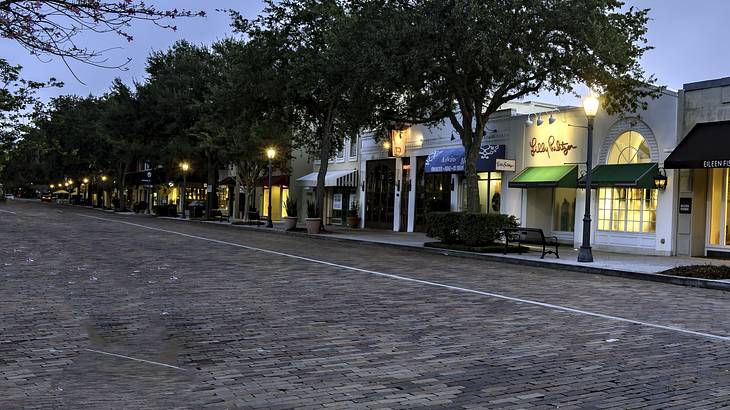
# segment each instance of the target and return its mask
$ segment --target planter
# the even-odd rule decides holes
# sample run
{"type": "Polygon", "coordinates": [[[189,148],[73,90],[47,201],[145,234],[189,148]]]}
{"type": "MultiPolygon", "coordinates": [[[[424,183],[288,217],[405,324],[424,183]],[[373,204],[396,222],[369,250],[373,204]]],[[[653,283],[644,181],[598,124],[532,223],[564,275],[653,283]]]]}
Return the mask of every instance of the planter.
{"type": "Polygon", "coordinates": [[[292,230],[297,227],[296,226],[298,221],[298,217],[285,217],[285,230],[290,231],[288,230],[292,230]]]}
{"type": "Polygon", "coordinates": [[[307,229],[307,233],[310,234],[319,234],[322,221],[322,219],[321,218],[306,218],[305,221],[307,229]]]}
{"type": "Polygon", "coordinates": [[[356,216],[354,217],[347,217],[346,220],[348,227],[353,228],[359,228],[360,224],[360,218],[356,216]]]}

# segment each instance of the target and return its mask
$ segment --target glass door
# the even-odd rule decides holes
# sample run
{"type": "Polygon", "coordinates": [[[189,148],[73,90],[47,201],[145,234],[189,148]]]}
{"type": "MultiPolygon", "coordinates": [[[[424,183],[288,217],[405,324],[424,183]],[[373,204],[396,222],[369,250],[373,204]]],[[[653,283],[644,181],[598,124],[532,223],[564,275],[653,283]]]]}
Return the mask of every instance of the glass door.
{"type": "Polygon", "coordinates": [[[370,228],[383,229],[393,229],[394,211],[395,181],[395,159],[389,160],[368,161],[366,167],[366,194],[365,217],[365,226],[370,228]]]}

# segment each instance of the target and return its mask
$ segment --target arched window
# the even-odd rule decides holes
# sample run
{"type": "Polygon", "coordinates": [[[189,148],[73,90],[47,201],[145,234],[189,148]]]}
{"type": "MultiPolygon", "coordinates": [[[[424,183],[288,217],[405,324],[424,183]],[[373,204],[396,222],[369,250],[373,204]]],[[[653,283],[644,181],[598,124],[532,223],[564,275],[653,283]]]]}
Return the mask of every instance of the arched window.
{"type": "MultiPolygon", "coordinates": [[[[656,189],[623,188],[600,188],[598,194],[598,230],[644,233],[653,233],[656,229],[656,215],[657,193],[656,189]]],[[[650,150],[644,138],[640,133],[631,130],[618,135],[611,148],[607,161],[608,165],[647,163],[651,162],[650,150]]]]}
{"type": "Polygon", "coordinates": [[[651,162],[650,150],[644,138],[640,133],[630,130],[618,136],[610,150],[607,163],[610,164],[623,164],[646,163],[651,162]]]}

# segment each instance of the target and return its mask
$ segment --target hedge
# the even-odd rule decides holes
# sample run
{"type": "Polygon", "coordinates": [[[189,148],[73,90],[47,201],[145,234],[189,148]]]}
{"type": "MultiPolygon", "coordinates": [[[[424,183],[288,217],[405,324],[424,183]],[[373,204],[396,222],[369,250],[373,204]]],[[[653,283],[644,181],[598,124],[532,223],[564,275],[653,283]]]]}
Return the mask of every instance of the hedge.
{"type": "Polygon", "coordinates": [[[516,217],[510,215],[455,212],[439,212],[427,214],[428,231],[426,236],[438,239],[447,244],[463,244],[469,246],[487,246],[492,244],[502,235],[502,229],[507,228],[517,227],[518,223],[516,217]]]}
{"type": "Polygon", "coordinates": [[[158,205],[153,207],[153,212],[158,216],[177,217],[177,205],[173,204],[168,204],[164,205],[158,205]]]}

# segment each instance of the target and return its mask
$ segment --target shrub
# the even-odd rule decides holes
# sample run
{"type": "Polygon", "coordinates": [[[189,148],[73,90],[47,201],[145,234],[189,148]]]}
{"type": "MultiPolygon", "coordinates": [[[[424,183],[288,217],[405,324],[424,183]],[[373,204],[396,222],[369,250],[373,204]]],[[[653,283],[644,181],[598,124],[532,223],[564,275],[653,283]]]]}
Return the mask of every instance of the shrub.
{"type": "Polygon", "coordinates": [[[136,202],[133,206],[133,211],[136,213],[142,212],[146,210],[148,206],[148,203],[145,201],[138,201],[140,202],[136,202]]]}
{"type": "Polygon", "coordinates": [[[285,207],[286,211],[288,217],[297,217],[298,215],[297,200],[291,197],[291,196],[286,199],[285,203],[285,207]]]}
{"type": "Polygon", "coordinates": [[[513,216],[500,214],[486,214],[455,212],[428,213],[427,219],[428,227],[427,236],[438,239],[447,244],[464,244],[468,246],[485,246],[493,244],[501,235],[504,228],[518,227],[517,219],[513,216]]]}
{"type": "Polygon", "coordinates": [[[167,204],[163,205],[158,205],[153,207],[153,212],[158,216],[177,217],[177,205],[173,204],[167,204]]]}
{"type": "Polygon", "coordinates": [[[353,217],[351,218],[359,217],[359,203],[357,202],[353,202],[351,205],[350,210],[349,208],[347,217],[353,217]]]}
{"type": "Polygon", "coordinates": [[[312,201],[307,201],[307,217],[310,218],[316,218],[318,217],[316,208],[316,204],[312,201]]]}

